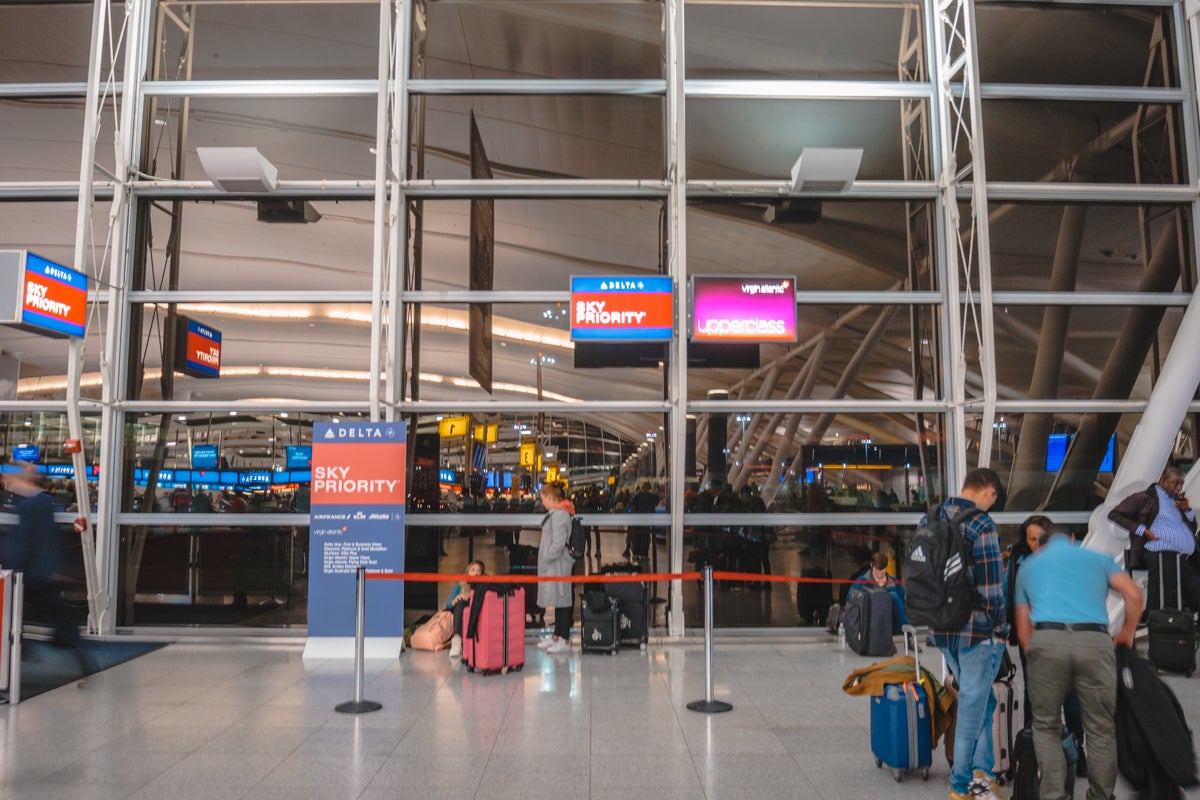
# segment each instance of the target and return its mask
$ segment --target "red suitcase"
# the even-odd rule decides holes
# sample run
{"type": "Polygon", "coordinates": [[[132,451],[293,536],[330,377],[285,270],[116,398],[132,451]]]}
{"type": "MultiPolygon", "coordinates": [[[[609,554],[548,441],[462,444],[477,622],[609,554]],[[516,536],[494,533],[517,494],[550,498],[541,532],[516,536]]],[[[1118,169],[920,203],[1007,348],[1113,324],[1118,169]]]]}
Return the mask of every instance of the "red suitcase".
{"type": "Polygon", "coordinates": [[[522,669],[525,661],[525,588],[514,584],[478,585],[472,594],[472,598],[465,612],[468,621],[463,639],[463,659],[470,671],[478,671],[486,675],[522,669]],[[476,599],[480,603],[476,609],[476,599]]]}

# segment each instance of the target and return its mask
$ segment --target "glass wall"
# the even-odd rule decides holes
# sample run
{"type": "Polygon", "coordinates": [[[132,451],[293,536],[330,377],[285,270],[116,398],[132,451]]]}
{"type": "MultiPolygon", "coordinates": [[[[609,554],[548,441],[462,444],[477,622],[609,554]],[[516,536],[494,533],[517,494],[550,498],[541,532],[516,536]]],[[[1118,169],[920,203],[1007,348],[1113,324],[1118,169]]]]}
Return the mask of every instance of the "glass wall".
{"type": "MultiPolygon", "coordinates": [[[[30,249],[94,277],[79,370],[73,372],[69,343],[19,327],[0,327],[0,446],[8,459],[36,444],[48,479],[65,466],[66,403],[77,385],[86,419],[85,453],[102,498],[95,517],[113,604],[106,626],[302,627],[306,624],[312,425],[349,418],[403,420],[409,427],[407,546],[411,568],[453,574],[475,557],[497,572],[526,570],[541,533],[537,489],[562,479],[591,532],[584,572],[626,560],[659,574],[710,564],[748,574],[720,584],[716,624],[754,628],[814,625],[840,592],[817,583],[770,583],[757,575],[849,579],[875,551],[897,556],[922,513],[954,492],[965,470],[984,460],[1004,478],[1003,536],[1035,509],[1079,526],[1104,498],[1162,372],[1196,285],[1197,118],[1183,3],[976,3],[977,86],[957,72],[942,97],[937,42],[959,16],[931,3],[545,2],[384,4],[396,57],[379,59],[381,6],[374,2],[200,4],[152,0],[119,45],[103,46],[103,71],[140,90],[103,96],[97,130],[85,132],[89,5],[0,6],[0,251],[30,249]],[[571,277],[672,280],[672,341],[597,343],[571,339],[571,277]],[[693,330],[694,287],[708,279],[785,285],[795,295],[783,338],[701,341],[693,330]],[[277,171],[258,184],[222,185],[201,163],[200,148],[253,148],[277,171]],[[221,334],[219,378],[184,369],[175,347],[189,320],[221,334]],[[830,148],[862,151],[849,181],[804,182],[802,164],[830,148]],[[78,215],[80,153],[96,141],[92,211],[78,215]],[[952,101],[978,92],[978,121],[952,101]]],[[[654,623],[675,632],[701,625],[697,584],[652,580],[654,623]]],[[[1197,402],[1173,439],[1174,460],[1195,461],[1197,402]]],[[[419,617],[444,599],[445,588],[410,593],[406,614],[419,617]]]]}

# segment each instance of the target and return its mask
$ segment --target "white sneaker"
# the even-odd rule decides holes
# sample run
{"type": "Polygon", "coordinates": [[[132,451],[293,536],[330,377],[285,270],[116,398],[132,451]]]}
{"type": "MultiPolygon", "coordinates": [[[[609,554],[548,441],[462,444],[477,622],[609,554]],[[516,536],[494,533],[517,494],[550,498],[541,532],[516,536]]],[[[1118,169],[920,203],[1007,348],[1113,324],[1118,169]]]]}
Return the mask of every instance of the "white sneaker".
{"type": "Polygon", "coordinates": [[[556,640],[551,637],[547,637],[543,639],[536,645],[538,649],[546,650],[554,644],[556,640]]]}
{"type": "Polygon", "coordinates": [[[546,649],[546,653],[555,654],[568,652],[571,650],[571,646],[568,640],[564,639],[553,640],[555,641],[546,649]]]}
{"type": "Polygon", "coordinates": [[[462,654],[462,638],[458,635],[453,635],[451,639],[448,654],[449,658],[452,659],[461,658],[462,654]]]}

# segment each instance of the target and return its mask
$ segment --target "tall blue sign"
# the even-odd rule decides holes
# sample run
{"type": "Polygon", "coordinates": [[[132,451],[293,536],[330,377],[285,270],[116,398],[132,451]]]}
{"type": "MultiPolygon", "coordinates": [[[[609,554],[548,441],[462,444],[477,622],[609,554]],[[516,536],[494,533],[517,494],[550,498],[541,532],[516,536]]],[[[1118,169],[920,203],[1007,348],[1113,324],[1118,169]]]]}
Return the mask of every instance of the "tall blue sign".
{"type": "MultiPolygon", "coordinates": [[[[363,565],[371,572],[401,573],[404,568],[404,536],[406,427],[402,422],[315,423],[312,454],[308,620],[309,641],[304,655],[314,657],[352,657],[355,628],[356,569],[363,565]]],[[[370,656],[398,655],[403,634],[403,584],[398,581],[374,581],[367,584],[366,632],[370,656]]]]}

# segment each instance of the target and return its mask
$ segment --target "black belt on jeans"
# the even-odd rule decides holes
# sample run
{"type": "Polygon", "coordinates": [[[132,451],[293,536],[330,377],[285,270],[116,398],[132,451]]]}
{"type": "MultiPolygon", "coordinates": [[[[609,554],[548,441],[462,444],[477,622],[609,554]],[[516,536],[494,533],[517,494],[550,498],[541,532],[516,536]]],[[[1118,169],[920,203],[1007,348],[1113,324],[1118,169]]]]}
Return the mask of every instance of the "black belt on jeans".
{"type": "Polygon", "coordinates": [[[1074,632],[1092,632],[1109,633],[1108,625],[1098,623],[1072,623],[1050,622],[1039,622],[1034,624],[1035,630],[1068,630],[1074,632]]]}

